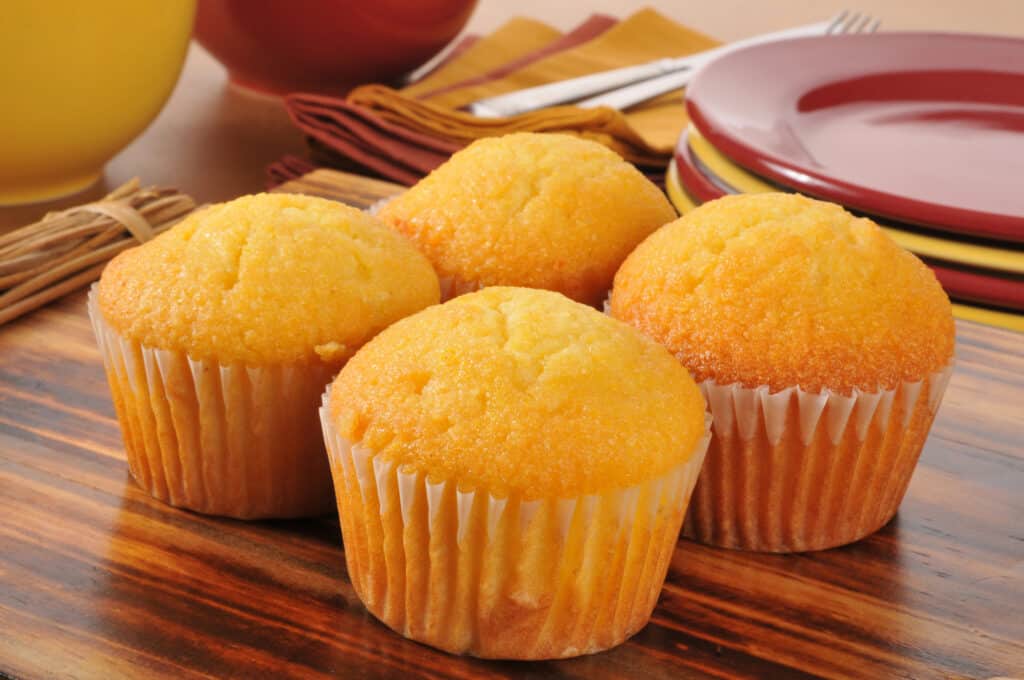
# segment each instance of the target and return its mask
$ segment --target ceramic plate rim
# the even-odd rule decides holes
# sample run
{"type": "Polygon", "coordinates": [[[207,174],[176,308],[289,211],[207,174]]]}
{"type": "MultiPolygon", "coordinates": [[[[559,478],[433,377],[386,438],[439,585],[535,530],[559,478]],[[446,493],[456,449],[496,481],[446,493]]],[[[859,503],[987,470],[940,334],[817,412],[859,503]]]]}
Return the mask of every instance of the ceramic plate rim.
{"type": "MultiPolygon", "coordinates": [[[[963,33],[893,32],[871,35],[855,35],[838,38],[820,36],[800,38],[753,46],[732,52],[712,62],[698,72],[686,92],[686,107],[691,120],[712,144],[742,166],[782,184],[874,214],[882,215],[904,222],[955,230],[971,235],[1017,241],[1024,241],[1024,217],[983,211],[908,198],[897,194],[859,186],[803,164],[768,152],[754,144],[738,138],[701,102],[704,83],[717,79],[729,79],[728,71],[737,72],[733,65],[738,60],[756,59],[759,52],[767,50],[792,49],[805,45],[815,49],[836,40],[951,40],[975,42],[1003,41],[1019,44],[1024,51],[1024,39],[1005,36],[991,36],[963,33]],[[804,182],[794,182],[794,175],[808,177],[804,182]],[[986,226],[980,233],[976,228],[979,223],[986,226]]],[[[1024,69],[1012,72],[1024,74],[1024,69]]]]}

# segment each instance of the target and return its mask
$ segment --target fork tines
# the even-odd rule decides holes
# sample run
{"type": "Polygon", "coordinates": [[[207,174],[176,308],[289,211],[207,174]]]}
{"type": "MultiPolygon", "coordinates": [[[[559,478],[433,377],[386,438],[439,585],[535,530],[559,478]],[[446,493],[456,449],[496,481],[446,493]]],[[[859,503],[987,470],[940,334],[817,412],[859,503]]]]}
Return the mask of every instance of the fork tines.
{"type": "Polygon", "coordinates": [[[829,35],[871,33],[875,33],[881,24],[881,20],[856,11],[843,10],[832,20],[825,33],[829,35]]]}

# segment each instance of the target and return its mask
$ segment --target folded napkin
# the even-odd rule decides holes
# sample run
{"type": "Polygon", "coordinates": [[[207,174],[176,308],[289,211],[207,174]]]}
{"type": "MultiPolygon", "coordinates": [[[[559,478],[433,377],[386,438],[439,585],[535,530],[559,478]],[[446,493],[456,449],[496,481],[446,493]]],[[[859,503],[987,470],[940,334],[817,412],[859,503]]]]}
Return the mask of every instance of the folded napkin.
{"type": "Polygon", "coordinates": [[[471,46],[457,55],[453,54],[438,68],[423,78],[403,88],[408,96],[419,97],[433,90],[458,84],[517,62],[550,46],[563,37],[557,30],[539,21],[520,17],[511,19],[489,36],[476,39],[471,46]]]}
{"type": "MultiPolygon", "coordinates": [[[[516,19],[475,42],[416,83],[400,90],[381,85],[366,85],[353,90],[344,98],[297,93],[286,97],[286,106],[294,123],[308,136],[316,163],[351,169],[354,164],[389,179],[410,185],[474,139],[520,131],[572,133],[605,144],[653,175],[660,175],[671,158],[672,150],[687,121],[680,90],[622,112],[610,108],[590,109],[561,106],[504,118],[484,119],[458,109],[478,99],[541,84],[665,57],[676,57],[711,48],[718,43],[647,8],[620,22],[598,14],[564,36],[536,21],[516,19]]],[[[288,164],[278,162],[269,170],[276,178],[288,177],[288,164]]]]}
{"type": "Polygon", "coordinates": [[[477,54],[470,54],[459,64],[452,64],[452,68],[433,74],[403,89],[404,96],[420,99],[433,99],[463,88],[482,85],[507,76],[544,58],[569,49],[598,36],[616,24],[618,20],[607,15],[595,14],[568,34],[562,35],[552,28],[541,23],[520,18],[511,20],[503,29],[493,35],[491,40],[483,44],[477,54]],[[503,43],[509,38],[515,39],[514,48],[521,55],[515,58],[500,59],[496,58],[502,51],[503,43]],[[524,32],[531,40],[525,41],[518,34],[524,32]],[[463,63],[467,68],[459,69],[463,63]]]}
{"type": "Polygon", "coordinates": [[[290,154],[288,154],[269,165],[266,169],[268,188],[275,186],[313,171],[319,166],[309,160],[290,154]]]}

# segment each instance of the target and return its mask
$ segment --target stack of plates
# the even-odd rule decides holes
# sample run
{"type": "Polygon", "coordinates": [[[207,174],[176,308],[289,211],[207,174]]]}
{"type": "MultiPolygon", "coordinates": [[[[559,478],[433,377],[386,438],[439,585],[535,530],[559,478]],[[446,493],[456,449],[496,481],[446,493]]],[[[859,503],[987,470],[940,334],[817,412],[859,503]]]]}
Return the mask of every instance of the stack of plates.
{"type": "Polygon", "coordinates": [[[795,191],[841,204],[880,223],[897,242],[926,261],[954,301],[957,316],[1024,331],[1024,40],[957,34],[889,33],[885,34],[806,38],[764,44],[728,54],[703,69],[686,92],[692,125],[680,141],[666,181],[670,196],[681,212],[729,193],[795,191]]]}

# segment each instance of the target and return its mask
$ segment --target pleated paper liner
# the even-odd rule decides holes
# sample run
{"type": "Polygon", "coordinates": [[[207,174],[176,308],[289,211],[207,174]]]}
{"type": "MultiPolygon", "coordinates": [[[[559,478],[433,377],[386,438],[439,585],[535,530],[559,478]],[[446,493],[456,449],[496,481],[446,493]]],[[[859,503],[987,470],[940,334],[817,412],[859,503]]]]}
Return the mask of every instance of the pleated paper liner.
{"type": "Polygon", "coordinates": [[[95,285],[88,296],[88,310],[103,359],[114,403],[123,434],[130,472],[140,487],[165,503],[199,512],[247,519],[254,518],[313,516],[331,512],[334,505],[330,472],[316,420],[319,398],[335,370],[317,362],[259,367],[192,360],[185,353],[151,348],[122,337],[101,317],[95,285]]]}
{"type": "Polygon", "coordinates": [[[688,501],[699,472],[710,435],[707,428],[692,457],[660,477],[635,486],[577,498],[527,500],[515,494],[502,498],[480,490],[461,490],[454,480],[432,480],[422,473],[399,468],[360,444],[347,441],[333,427],[325,394],[321,416],[335,484],[349,576],[359,597],[373,615],[401,635],[446,651],[489,658],[520,659],[563,658],[601,651],[621,643],[646,625],[662,587],[688,501]]]}
{"type": "Polygon", "coordinates": [[[457,277],[451,276],[439,276],[440,290],[440,299],[442,303],[461,295],[479,290],[484,287],[476,282],[466,282],[457,277]]]}
{"type": "Polygon", "coordinates": [[[372,216],[378,216],[381,210],[391,201],[401,195],[404,191],[394,195],[382,198],[374,202],[365,208],[365,211],[372,216]]]}
{"type": "Polygon", "coordinates": [[[766,385],[750,389],[738,384],[718,385],[711,379],[700,384],[713,414],[714,433],[684,526],[684,534],[702,543],[736,549],[773,552],[795,552],[825,549],[851,543],[872,533],[892,519],[907,488],[952,370],[952,364],[920,381],[902,383],[896,389],[873,392],[854,391],[848,396],[826,390],[814,394],[794,386],[772,394],[766,385]]]}

